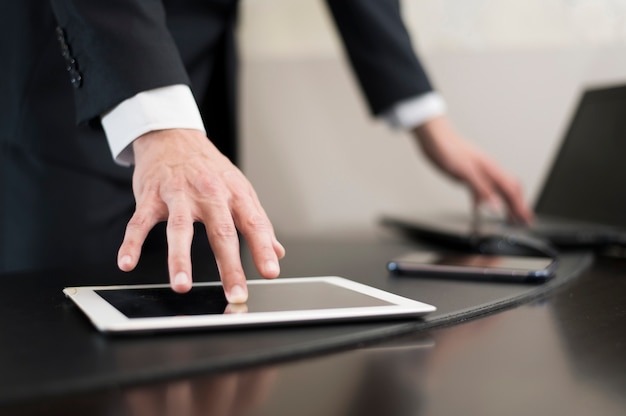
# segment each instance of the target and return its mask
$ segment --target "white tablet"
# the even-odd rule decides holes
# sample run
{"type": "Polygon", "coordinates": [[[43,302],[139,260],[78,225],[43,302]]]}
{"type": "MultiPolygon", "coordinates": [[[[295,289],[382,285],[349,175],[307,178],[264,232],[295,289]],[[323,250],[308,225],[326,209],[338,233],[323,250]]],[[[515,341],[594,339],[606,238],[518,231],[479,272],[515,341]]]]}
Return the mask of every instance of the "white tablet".
{"type": "Polygon", "coordinates": [[[434,306],[400,296],[343,278],[333,276],[284,278],[272,280],[248,280],[249,295],[247,304],[227,304],[221,282],[195,283],[191,291],[185,294],[174,293],[168,284],[144,285],[67,287],[63,291],[87,316],[99,331],[106,332],[124,332],[236,327],[256,325],[293,324],[324,321],[419,317],[436,310],[434,306]]]}

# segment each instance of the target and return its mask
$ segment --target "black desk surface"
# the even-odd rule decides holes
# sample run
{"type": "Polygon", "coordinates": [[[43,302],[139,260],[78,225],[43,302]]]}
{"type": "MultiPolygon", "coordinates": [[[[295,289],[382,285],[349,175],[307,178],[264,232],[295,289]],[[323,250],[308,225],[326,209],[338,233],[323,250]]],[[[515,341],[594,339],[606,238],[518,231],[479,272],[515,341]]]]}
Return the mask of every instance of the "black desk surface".
{"type": "MultiPolygon", "coordinates": [[[[424,320],[185,333],[129,337],[109,337],[98,334],[61,292],[63,286],[80,284],[131,283],[165,279],[162,269],[151,265],[130,276],[111,270],[72,270],[3,276],[0,310],[0,414],[184,415],[191,414],[246,415],[410,415],[625,414],[626,406],[626,260],[601,257],[592,261],[587,253],[569,253],[564,256],[556,278],[545,286],[459,282],[391,277],[385,270],[386,260],[416,246],[406,241],[361,238],[348,240],[308,240],[285,242],[289,254],[282,264],[283,276],[339,275],[439,306],[436,313],[424,320]]],[[[212,262],[197,260],[196,277],[215,278],[212,262]]]]}

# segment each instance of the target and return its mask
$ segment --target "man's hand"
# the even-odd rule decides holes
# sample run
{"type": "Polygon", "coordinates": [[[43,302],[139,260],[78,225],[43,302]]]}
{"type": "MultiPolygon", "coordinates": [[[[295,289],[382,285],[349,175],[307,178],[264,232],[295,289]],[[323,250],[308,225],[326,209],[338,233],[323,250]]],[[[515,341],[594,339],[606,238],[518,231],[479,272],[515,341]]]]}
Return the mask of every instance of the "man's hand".
{"type": "Polygon", "coordinates": [[[516,222],[527,223],[531,222],[533,218],[532,212],[524,200],[520,184],[505,171],[493,160],[466,141],[454,131],[444,116],[439,116],[415,128],[413,132],[422,150],[435,165],[450,177],[467,185],[472,193],[475,206],[483,204],[495,208],[501,206],[501,200],[505,203],[508,213],[509,219],[516,222]]]}
{"type": "Polygon", "coordinates": [[[153,131],[143,135],[133,142],[135,157],[135,169],[133,177],[133,189],[136,202],[136,210],[127,226],[123,242],[118,253],[118,266],[126,272],[135,268],[140,257],[142,245],[149,231],[159,222],[167,221],[168,260],[170,282],[174,291],[182,293],[191,289],[192,282],[190,253],[194,222],[204,223],[228,301],[232,303],[241,303],[247,301],[247,286],[239,252],[238,229],[246,240],[259,273],[266,278],[278,277],[280,271],[278,260],[284,256],[285,250],[276,238],[273,228],[252,187],[241,171],[212,144],[202,132],[196,130],[173,129],[153,131]]]}

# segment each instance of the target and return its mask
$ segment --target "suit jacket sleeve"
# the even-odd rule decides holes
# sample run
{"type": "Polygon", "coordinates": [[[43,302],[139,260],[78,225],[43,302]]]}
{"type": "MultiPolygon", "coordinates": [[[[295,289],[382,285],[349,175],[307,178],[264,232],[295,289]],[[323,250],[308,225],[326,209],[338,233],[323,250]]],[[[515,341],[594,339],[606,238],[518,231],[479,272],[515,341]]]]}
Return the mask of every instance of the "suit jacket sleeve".
{"type": "Polygon", "coordinates": [[[173,84],[189,84],[188,76],[175,43],[166,25],[166,15],[160,0],[50,0],[59,25],[58,33],[66,62],[74,86],[77,121],[84,122],[95,118],[120,102],[142,91],[173,84]]]}
{"type": "Polygon", "coordinates": [[[399,101],[433,91],[425,71],[416,56],[408,33],[402,19],[398,0],[326,0],[343,41],[346,52],[373,114],[379,114],[387,110],[399,101]]]}

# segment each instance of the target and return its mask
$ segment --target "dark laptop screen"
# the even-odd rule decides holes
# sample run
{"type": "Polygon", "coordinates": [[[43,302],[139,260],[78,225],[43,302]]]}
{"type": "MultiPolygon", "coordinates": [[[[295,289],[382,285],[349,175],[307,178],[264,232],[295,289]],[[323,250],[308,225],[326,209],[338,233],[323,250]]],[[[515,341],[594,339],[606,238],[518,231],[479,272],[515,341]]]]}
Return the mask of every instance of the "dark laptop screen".
{"type": "Polygon", "coordinates": [[[536,213],[545,216],[617,226],[626,227],[626,86],[587,91],[583,96],[542,190],[535,207],[536,213]]]}

